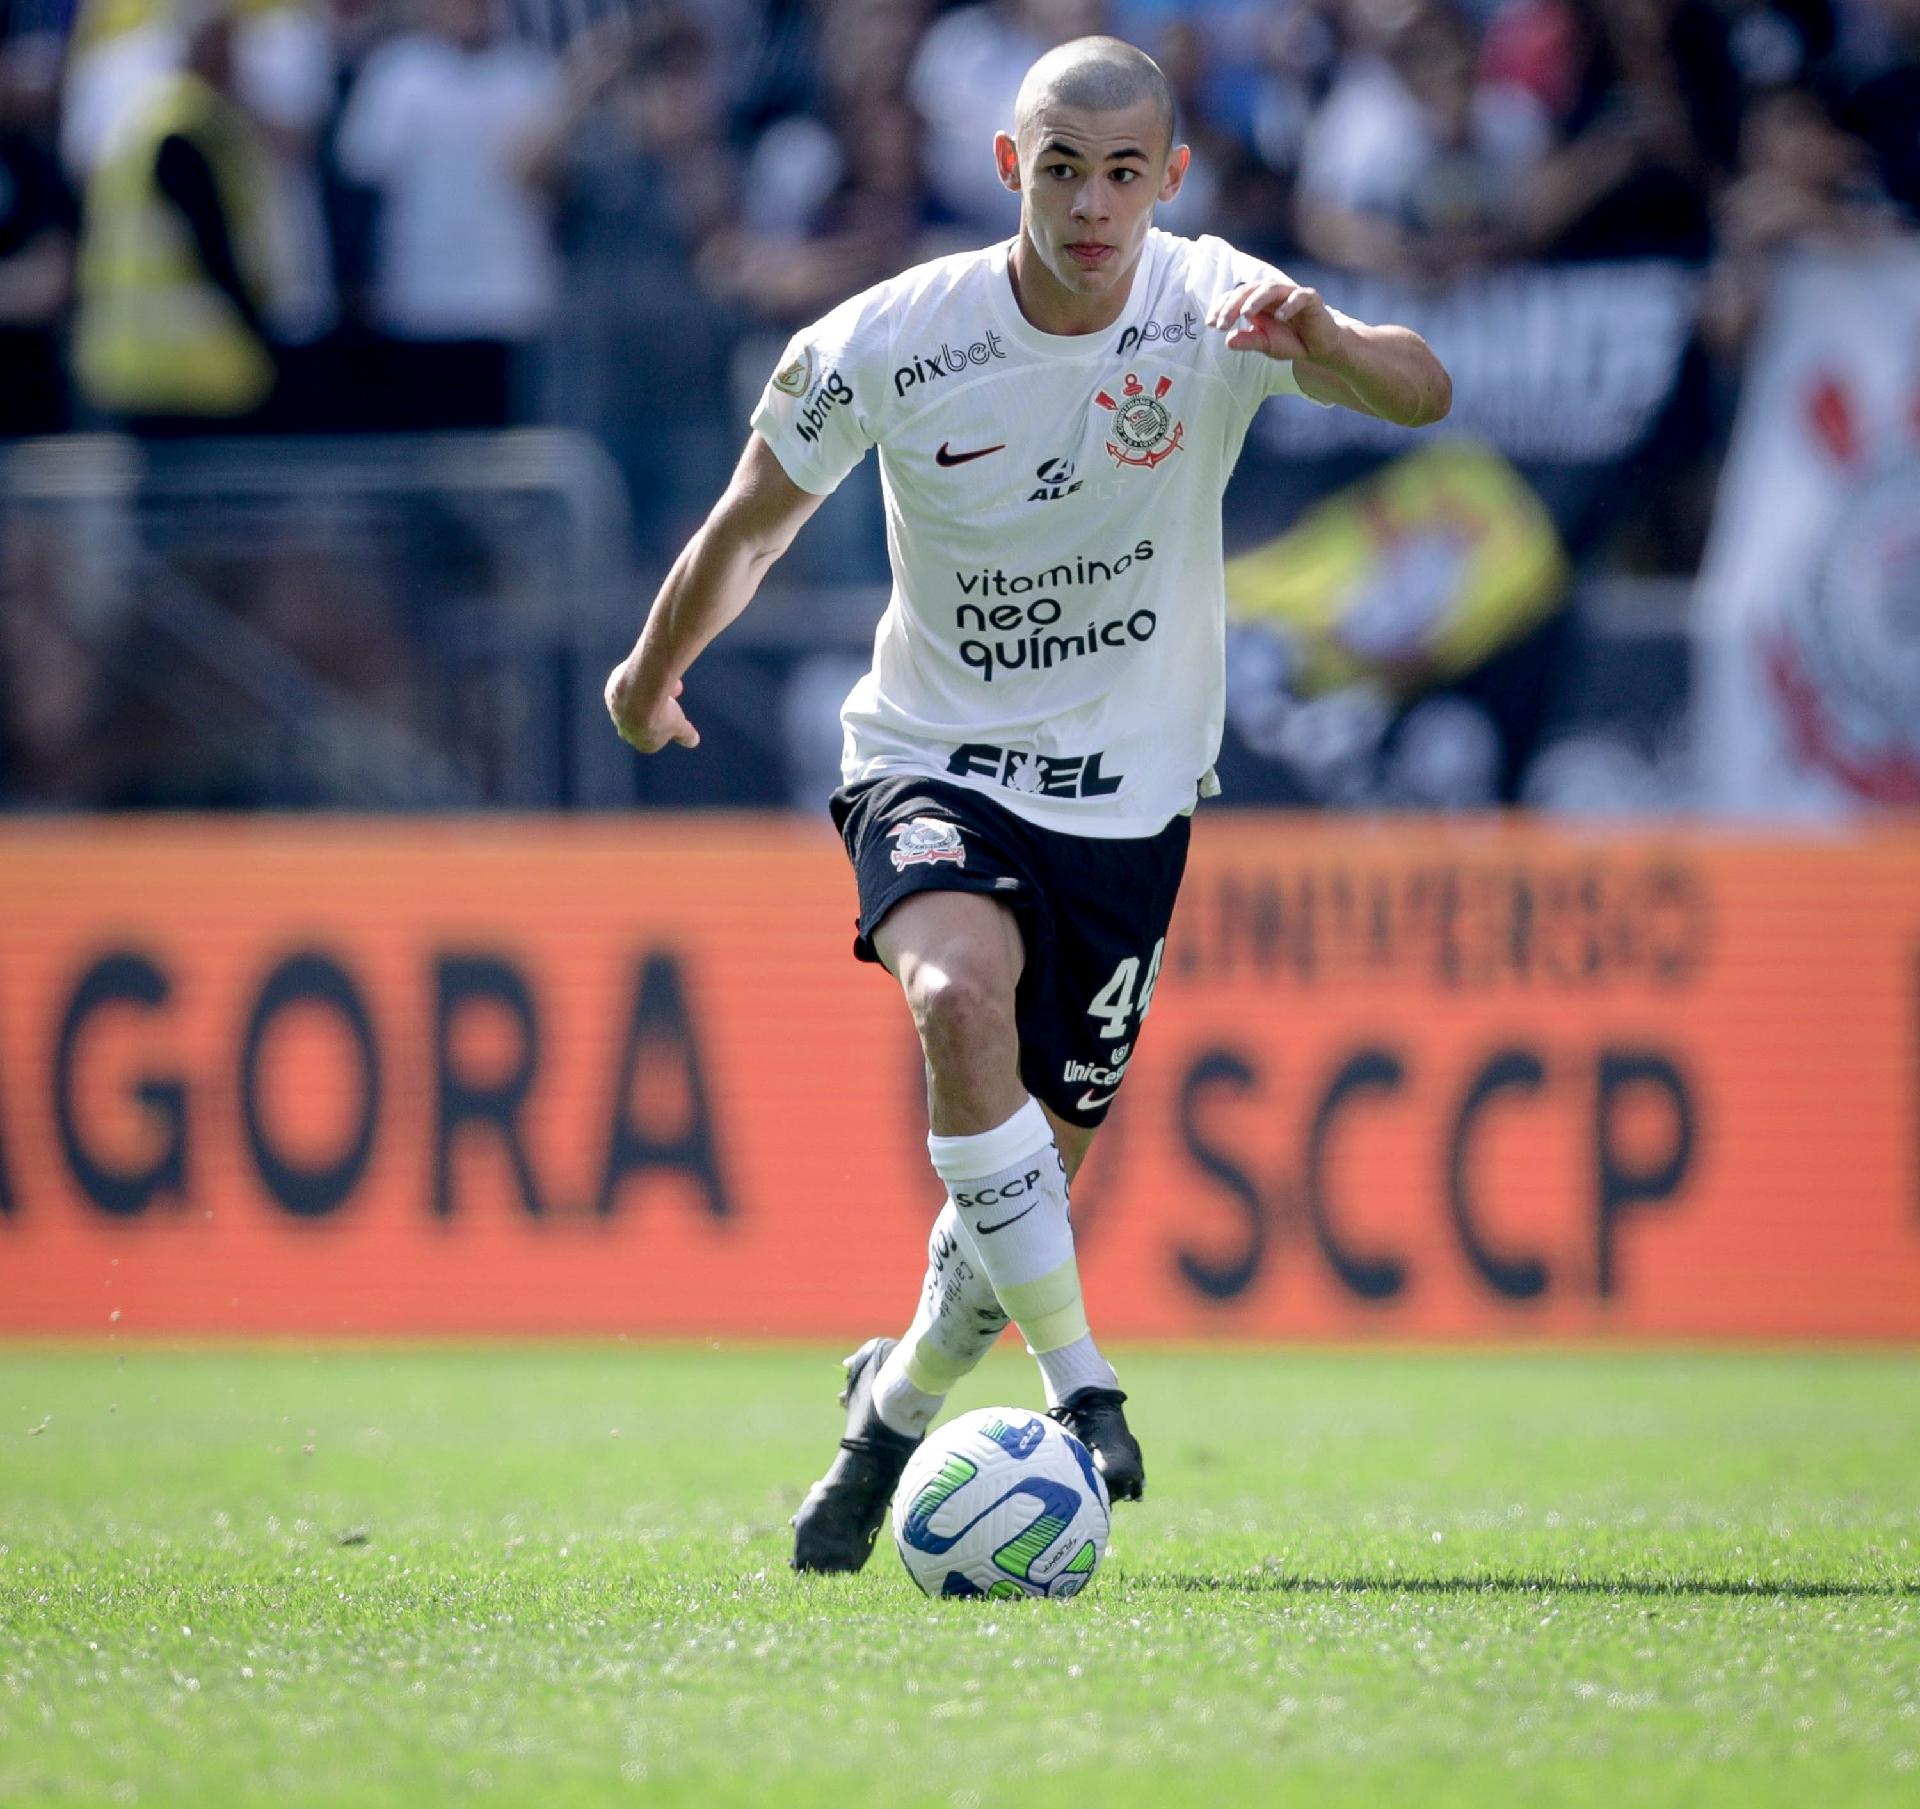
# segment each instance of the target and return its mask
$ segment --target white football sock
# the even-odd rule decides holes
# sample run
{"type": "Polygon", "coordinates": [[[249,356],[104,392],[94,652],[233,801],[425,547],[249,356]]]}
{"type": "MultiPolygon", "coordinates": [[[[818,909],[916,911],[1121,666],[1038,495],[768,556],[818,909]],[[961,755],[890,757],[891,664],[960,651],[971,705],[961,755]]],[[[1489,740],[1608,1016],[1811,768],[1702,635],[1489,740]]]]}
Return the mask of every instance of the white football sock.
{"type": "Polygon", "coordinates": [[[913,1437],[923,1436],[944,1401],[945,1393],[927,1393],[912,1382],[901,1357],[904,1341],[887,1356],[873,1386],[872,1401],[875,1414],[889,1430],[913,1437]]]}
{"type": "Polygon", "coordinates": [[[1117,1389],[1117,1377],[1112,1367],[1100,1352],[1089,1334],[1064,1347],[1045,1353],[1033,1352],[1041,1369],[1047,1405],[1051,1409],[1086,1387],[1117,1389]]]}
{"type": "Polygon", "coordinates": [[[1092,1344],[1083,1303],[1072,1236],[1065,1171],[1050,1126],[1038,1102],[1030,1098],[1009,1120],[989,1132],[963,1137],[929,1136],[929,1152],[1000,1303],[1017,1323],[1041,1365],[1051,1405],[1059,1385],[1048,1366],[1055,1353],[1071,1353],[1053,1362],[1069,1392],[1093,1379],[1110,1387],[1112,1374],[1092,1344]],[[1088,1352],[1100,1373],[1089,1367],[1088,1352]]]}
{"type": "Polygon", "coordinates": [[[914,1320],[881,1368],[874,1385],[873,1401],[881,1421],[893,1430],[917,1436],[925,1432],[954,1384],[979,1363],[1008,1322],[950,1198],[945,1202],[929,1237],[928,1266],[914,1320]]]}

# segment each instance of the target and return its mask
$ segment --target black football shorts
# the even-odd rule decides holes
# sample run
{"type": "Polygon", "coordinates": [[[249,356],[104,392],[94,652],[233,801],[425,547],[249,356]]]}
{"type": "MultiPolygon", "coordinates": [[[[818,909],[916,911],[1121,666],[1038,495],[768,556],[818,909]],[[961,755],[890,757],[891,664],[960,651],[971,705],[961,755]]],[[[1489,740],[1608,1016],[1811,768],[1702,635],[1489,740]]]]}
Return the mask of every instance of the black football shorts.
{"type": "Polygon", "coordinates": [[[1070,1123],[1092,1128],[1102,1121],[1132,1058],[1162,962],[1168,928],[1188,849],[1191,818],[1177,815],[1157,836],[1119,839],[1076,836],[1034,826],[982,794],[931,778],[900,776],[869,781],[835,792],[830,809],[856,871],[859,906],[854,954],[876,963],[870,932],[903,897],[924,890],[964,890],[996,898],[1012,908],[1024,934],[1026,960],[1015,994],[1022,1078],[1029,1091],[1070,1123]]]}

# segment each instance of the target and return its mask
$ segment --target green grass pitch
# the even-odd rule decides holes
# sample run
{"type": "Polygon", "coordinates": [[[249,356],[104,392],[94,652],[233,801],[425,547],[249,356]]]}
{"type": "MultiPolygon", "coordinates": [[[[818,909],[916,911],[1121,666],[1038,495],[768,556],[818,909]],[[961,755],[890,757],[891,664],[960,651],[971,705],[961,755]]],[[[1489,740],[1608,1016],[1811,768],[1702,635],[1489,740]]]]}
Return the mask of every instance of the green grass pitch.
{"type": "MultiPolygon", "coordinates": [[[[0,1804],[409,1805],[428,1803],[883,1805],[1325,1805],[1920,1804],[1920,1364],[1909,1354],[1832,1355],[1122,1351],[1150,1468],[1151,1499],[1121,1512],[1109,1562],[1072,1603],[924,1602],[885,1543],[859,1579],[797,1579],[786,1570],[786,1518],[837,1436],[835,1351],[623,1346],[173,1351],[132,1344],[118,1351],[15,1347],[0,1355],[0,1804]]],[[[1032,1365],[1005,1349],[954,1399],[955,1408],[1035,1398],[1032,1365]]]]}

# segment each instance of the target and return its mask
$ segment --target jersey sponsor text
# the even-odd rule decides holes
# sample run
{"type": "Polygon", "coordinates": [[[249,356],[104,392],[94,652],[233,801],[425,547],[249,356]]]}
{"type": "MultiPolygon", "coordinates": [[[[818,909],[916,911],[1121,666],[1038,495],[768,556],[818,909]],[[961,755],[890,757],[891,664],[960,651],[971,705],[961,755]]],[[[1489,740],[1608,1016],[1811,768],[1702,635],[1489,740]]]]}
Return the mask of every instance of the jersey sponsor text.
{"type": "Polygon", "coordinates": [[[905,395],[909,390],[967,370],[971,366],[984,367],[994,360],[1005,360],[1003,337],[989,328],[984,338],[958,348],[943,342],[936,352],[915,357],[892,372],[895,398],[905,395]]]}
{"type": "Polygon", "coordinates": [[[1060,500],[1077,492],[1083,487],[1084,480],[1076,480],[1074,460],[1064,457],[1051,457],[1042,462],[1034,471],[1039,486],[1027,494],[1025,501],[1032,502],[1060,500]]]}
{"type": "MultiPolygon", "coordinates": [[[[980,675],[984,682],[991,683],[997,673],[1046,671],[1068,660],[1109,650],[1122,650],[1151,640],[1159,623],[1155,612],[1142,606],[1125,617],[1093,622],[1078,632],[1044,632],[1039,629],[1011,639],[997,638],[991,642],[971,637],[960,642],[958,650],[961,661],[980,675]]],[[[1053,598],[1039,598],[1028,608],[1030,617],[1044,605],[1052,606],[1052,620],[1058,619],[1059,605],[1053,598]]]]}
{"type": "MultiPolygon", "coordinates": [[[[1110,581],[1125,574],[1135,562],[1145,562],[1154,558],[1154,542],[1145,537],[1112,561],[1084,556],[1060,562],[1037,573],[1017,573],[1010,575],[1001,567],[984,568],[975,574],[957,570],[953,573],[963,596],[992,594],[997,597],[1023,596],[1034,592],[1110,581]]],[[[1013,622],[995,623],[996,627],[1012,627],[1013,622]]]]}
{"type": "Polygon", "coordinates": [[[1160,342],[1170,344],[1177,341],[1197,341],[1200,337],[1200,319],[1190,308],[1179,322],[1163,323],[1150,320],[1140,324],[1126,327],[1117,346],[1117,355],[1122,357],[1135,348],[1160,342]]]}
{"type": "Polygon", "coordinates": [[[1069,1060],[1063,1067],[1063,1081],[1068,1084],[1079,1082],[1090,1082],[1094,1087],[1117,1088],[1124,1078],[1129,1062],[1123,1061],[1111,1066],[1069,1060]]]}
{"type": "Polygon", "coordinates": [[[853,401],[853,390],[836,367],[826,373],[812,399],[797,412],[795,429],[802,440],[811,443],[817,441],[828,416],[836,406],[850,406],[853,401]]]}
{"type": "Polygon", "coordinates": [[[947,763],[946,771],[955,777],[983,776],[1020,795],[1078,798],[1112,795],[1124,785],[1124,775],[1105,775],[1102,771],[1103,752],[1068,756],[1043,755],[986,744],[964,744],[956,748],[947,763]]]}

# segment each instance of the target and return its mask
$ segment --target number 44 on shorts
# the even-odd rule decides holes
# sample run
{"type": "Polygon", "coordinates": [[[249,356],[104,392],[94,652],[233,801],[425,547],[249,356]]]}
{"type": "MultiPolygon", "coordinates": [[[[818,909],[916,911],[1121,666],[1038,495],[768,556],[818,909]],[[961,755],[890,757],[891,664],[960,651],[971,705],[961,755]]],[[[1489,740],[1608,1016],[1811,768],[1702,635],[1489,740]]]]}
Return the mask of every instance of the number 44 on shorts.
{"type": "Polygon", "coordinates": [[[1155,943],[1149,958],[1144,983],[1135,997],[1135,989],[1140,973],[1140,957],[1129,956],[1121,960],[1110,979],[1095,996],[1088,1009],[1088,1014],[1100,1021],[1100,1035],[1105,1040],[1116,1041],[1128,1036],[1130,1025],[1144,1024],[1161,969],[1165,940],[1164,936],[1155,943]]]}

